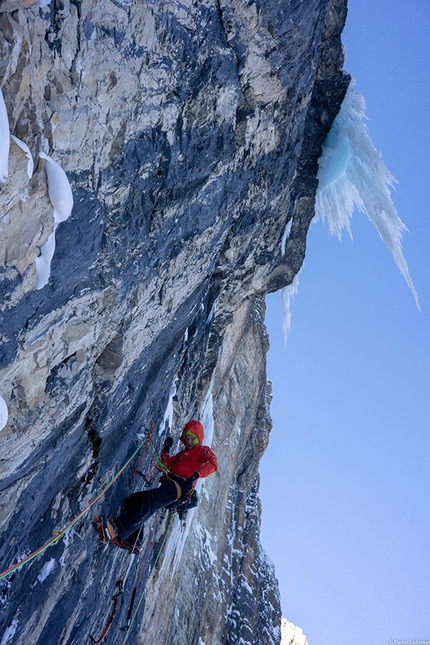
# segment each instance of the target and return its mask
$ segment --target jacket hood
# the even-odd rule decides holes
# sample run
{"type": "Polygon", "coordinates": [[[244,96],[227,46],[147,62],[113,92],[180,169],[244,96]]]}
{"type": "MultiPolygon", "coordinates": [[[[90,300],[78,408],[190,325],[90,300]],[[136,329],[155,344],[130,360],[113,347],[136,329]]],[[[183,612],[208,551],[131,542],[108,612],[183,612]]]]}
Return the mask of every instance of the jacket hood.
{"type": "Polygon", "coordinates": [[[184,432],[188,431],[192,432],[199,440],[199,444],[203,443],[204,435],[204,430],[203,426],[199,421],[195,420],[191,420],[187,422],[184,428],[180,439],[182,443],[184,443],[183,438],[184,432]]]}

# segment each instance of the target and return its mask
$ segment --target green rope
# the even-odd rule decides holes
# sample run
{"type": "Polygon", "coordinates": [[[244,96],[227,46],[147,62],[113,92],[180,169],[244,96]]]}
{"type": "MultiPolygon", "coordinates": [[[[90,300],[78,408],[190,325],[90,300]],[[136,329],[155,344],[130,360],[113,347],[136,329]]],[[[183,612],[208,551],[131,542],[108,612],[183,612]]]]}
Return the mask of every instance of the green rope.
{"type": "Polygon", "coordinates": [[[153,460],[156,464],[163,472],[168,473],[170,472],[166,465],[165,465],[157,455],[150,442],[148,440],[147,445],[147,446],[150,452],[153,459],[153,460]]]}
{"type": "Polygon", "coordinates": [[[59,531],[43,545],[38,549],[30,554],[14,565],[0,573],[0,580],[4,578],[24,565],[28,563],[51,546],[60,540],[70,528],[75,525],[82,516],[100,499],[119,477],[121,475],[132,460],[144,445],[146,443],[149,448],[148,440],[144,439],[139,445],[138,447],[116,475],[111,479],[98,496],[79,513],[72,521],[59,531]]]}

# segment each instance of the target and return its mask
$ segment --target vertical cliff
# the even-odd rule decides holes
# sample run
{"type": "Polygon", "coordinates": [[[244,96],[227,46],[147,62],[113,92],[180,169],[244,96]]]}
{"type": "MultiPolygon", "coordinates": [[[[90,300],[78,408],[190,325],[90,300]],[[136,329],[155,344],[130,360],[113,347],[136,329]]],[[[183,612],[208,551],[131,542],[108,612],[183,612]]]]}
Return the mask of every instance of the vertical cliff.
{"type": "MultiPolygon", "coordinates": [[[[111,614],[116,581],[128,575],[106,642],[155,643],[170,645],[271,644],[280,643],[280,606],[275,574],[259,543],[258,463],[270,435],[270,391],[265,371],[264,295],[290,283],[304,260],[307,230],[314,213],[317,164],[321,146],[348,88],[340,37],[347,12],[344,0],[277,1],[205,0],[194,1],[64,0],[39,1],[3,0],[0,5],[1,54],[0,79],[11,135],[8,176],[1,186],[0,253],[0,394],[7,405],[8,421],[0,435],[0,551],[2,571],[42,545],[95,499],[136,449],[139,433],[154,420],[153,444],[159,450],[169,431],[177,438],[186,419],[202,418],[219,461],[219,470],[203,483],[197,508],[189,513],[185,527],[167,513],[145,531],[144,550],[137,567],[127,552],[97,543],[90,518],[99,511],[116,513],[124,496],[143,485],[132,464],[60,541],[1,581],[1,625],[5,643],[76,645],[100,638],[111,614]],[[64,184],[47,174],[50,162],[41,153],[50,156],[66,173],[75,201],[70,217],[59,222],[52,205],[54,191],[64,194],[64,184]],[[35,260],[55,229],[55,250],[45,285],[41,287],[35,260]],[[130,629],[124,632],[133,587],[138,587],[130,629]],[[34,158],[35,171],[29,179],[28,154],[34,158]],[[287,223],[292,227],[285,245],[282,240],[287,223]]],[[[147,450],[138,468],[147,473],[153,463],[147,450]]]]}

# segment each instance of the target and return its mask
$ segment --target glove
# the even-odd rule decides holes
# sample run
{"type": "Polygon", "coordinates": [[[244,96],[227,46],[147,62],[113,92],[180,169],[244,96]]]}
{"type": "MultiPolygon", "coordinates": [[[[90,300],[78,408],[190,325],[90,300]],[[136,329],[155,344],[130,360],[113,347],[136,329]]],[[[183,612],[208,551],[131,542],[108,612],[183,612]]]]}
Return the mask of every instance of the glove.
{"type": "Polygon", "coordinates": [[[184,492],[188,492],[192,489],[194,481],[195,482],[200,477],[199,472],[195,471],[192,476],[187,479],[184,484],[183,487],[184,492]]]}
{"type": "Polygon", "coordinates": [[[165,441],[163,447],[163,451],[167,452],[171,451],[170,450],[173,445],[173,441],[172,437],[169,436],[165,441]]]}

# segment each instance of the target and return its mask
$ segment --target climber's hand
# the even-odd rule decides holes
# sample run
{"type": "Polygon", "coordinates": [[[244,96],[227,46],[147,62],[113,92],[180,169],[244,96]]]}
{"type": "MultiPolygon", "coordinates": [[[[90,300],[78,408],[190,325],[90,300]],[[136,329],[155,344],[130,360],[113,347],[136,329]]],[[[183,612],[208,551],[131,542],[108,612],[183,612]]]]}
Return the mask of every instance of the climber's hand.
{"type": "Polygon", "coordinates": [[[183,486],[184,491],[188,492],[192,489],[194,481],[195,482],[200,477],[199,472],[195,471],[192,476],[188,478],[185,482],[183,486]]]}
{"type": "Polygon", "coordinates": [[[170,450],[173,445],[173,441],[172,437],[169,436],[165,441],[163,447],[163,451],[167,452],[171,451],[170,450]]]}

